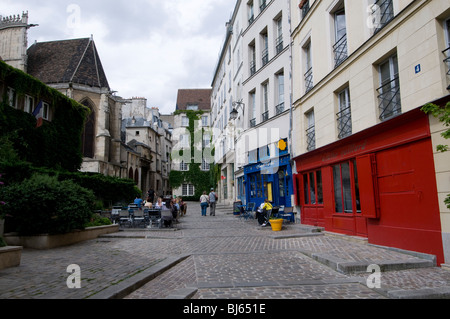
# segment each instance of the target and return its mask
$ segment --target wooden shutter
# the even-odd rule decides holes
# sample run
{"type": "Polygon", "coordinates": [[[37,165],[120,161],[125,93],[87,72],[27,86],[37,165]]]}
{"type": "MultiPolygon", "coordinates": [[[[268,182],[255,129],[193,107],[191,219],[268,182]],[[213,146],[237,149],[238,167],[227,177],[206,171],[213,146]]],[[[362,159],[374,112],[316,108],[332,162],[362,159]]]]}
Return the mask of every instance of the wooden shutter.
{"type": "Polygon", "coordinates": [[[359,188],[360,196],[361,212],[364,217],[368,218],[377,219],[380,217],[379,197],[378,189],[377,176],[377,171],[376,154],[369,154],[357,158],[357,168],[359,188]]]}

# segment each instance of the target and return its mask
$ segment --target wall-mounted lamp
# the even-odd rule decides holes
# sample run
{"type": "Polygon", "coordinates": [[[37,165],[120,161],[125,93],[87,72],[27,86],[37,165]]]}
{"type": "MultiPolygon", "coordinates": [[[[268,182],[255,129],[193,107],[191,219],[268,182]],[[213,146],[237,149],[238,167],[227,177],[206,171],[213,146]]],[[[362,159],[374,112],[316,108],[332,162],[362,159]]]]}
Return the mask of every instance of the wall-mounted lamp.
{"type": "Polygon", "coordinates": [[[237,102],[233,102],[232,105],[234,107],[231,113],[230,114],[230,119],[232,120],[236,120],[238,118],[239,114],[239,108],[242,108],[244,111],[245,104],[241,101],[237,102]]]}

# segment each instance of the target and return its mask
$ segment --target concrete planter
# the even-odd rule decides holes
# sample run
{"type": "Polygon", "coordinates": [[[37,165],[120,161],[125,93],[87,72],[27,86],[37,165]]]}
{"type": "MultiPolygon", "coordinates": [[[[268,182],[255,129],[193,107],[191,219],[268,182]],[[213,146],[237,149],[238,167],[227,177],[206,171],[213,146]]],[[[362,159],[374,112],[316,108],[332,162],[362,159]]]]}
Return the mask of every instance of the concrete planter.
{"type": "Polygon", "coordinates": [[[22,251],[23,247],[16,247],[9,246],[1,248],[0,249],[0,270],[6,269],[7,268],[16,267],[20,265],[22,251]]]}
{"type": "Polygon", "coordinates": [[[5,220],[0,218],[0,237],[3,237],[4,233],[4,230],[5,220]]]}
{"type": "Polygon", "coordinates": [[[114,233],[119,231],[119,225],[112,225],[108,226],[93,227],[80,231],[75,231],[70,233],[58,235],[48,235],[26,236],[19,236],[15,234],[5,234],[4,238],[7,244],[13,246],[21,246],[25,248],[40,250],[44,250],[67,246],[81,242],[98,238],[100,236],[106,234],[114,233]]]}

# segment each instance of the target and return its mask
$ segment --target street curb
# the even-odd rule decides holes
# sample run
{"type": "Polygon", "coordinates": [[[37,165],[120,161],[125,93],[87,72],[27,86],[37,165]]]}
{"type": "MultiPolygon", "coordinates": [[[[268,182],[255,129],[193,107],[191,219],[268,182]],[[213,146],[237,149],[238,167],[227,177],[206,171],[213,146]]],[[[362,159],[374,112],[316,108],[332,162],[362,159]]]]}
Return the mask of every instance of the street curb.
{"type": "Polygon", "coordinates": [[[387,296],[392,299],[450,299],[450,286],[444,286],[446,287],[441,287],[437,289],[428,288],[424,289],[414,290],[393,290],[387,292],[387,296]]]}
{"type": "Polygon", "coordinates": [[[110,299],[121,299],[142,287],[150,281],[166,271],[180,263],[189,257],[191,255],[182,255],[180,256],[167,258],[155,265],[132,277],[123,281],[117,285],[111,286],[88,298],[97,300],[99,299],[103,300],[110,299]]]}

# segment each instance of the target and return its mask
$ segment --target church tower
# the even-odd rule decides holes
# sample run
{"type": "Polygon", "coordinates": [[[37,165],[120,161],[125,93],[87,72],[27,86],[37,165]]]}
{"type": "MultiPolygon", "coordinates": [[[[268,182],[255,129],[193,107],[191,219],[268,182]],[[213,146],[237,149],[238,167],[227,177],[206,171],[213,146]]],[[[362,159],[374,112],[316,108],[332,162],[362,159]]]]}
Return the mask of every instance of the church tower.
{"type": "Polygon", "coordinates": [[[28,12],[22,14],[22,16],[16,15],[5,17],[0,16],[0,58],[8,64],[27,73],[27,57],[28,35],[28,29],[34,25],[28,25],[28,12]]]}

